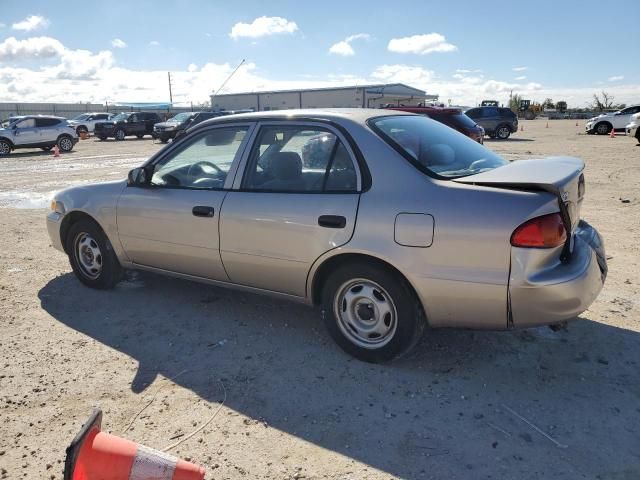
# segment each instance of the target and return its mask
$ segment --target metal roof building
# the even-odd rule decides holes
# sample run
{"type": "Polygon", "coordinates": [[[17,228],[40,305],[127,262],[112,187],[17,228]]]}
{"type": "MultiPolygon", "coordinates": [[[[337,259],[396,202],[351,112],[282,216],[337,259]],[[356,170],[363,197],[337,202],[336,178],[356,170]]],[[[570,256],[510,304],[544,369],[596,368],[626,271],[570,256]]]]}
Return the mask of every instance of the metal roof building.
{"type": "Polygon", "coordinates": [[[438,95],[427,95],[426,92],[400,83],[392,84],[377,84],[321,88],[238,93],[211,95],[211,105],[213,110],[234,110],[251,109],[255,111],[263,111],[302,108],[323,108],[346,107],[376,108],[388,104],[401,105],[416,105],[421,102],[438,101],[438,95]]]}

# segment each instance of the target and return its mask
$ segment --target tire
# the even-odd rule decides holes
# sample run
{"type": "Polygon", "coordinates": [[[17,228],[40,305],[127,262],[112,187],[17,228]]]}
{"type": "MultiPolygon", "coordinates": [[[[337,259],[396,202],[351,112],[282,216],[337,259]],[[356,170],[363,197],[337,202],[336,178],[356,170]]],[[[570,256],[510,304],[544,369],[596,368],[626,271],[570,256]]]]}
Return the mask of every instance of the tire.
{"type": "Polygon", "coordinates": [[[111,244],[99,225],[90,219],[82,219],[72,225],[69,230],[66,240],[66,248],[71,266],[77,278],[88,287],[99,289],[109,289],[114,287],[122,277],[122,269],[111,244]]]}
{"type": "Polygon", "coordinates": [[[98,135],[99,140],[101,141],[105,141],[107,138],[107,137],[102,135],[98,135]]]}
{"type": "Polygon", "coordinates": [[[73,148],[74,145],[73,140],[70,136],[66,135],[63,135],[58,138],[57,145],[61,152],[70,152],[73,148]]]}
{"type": "Polygon", "coordinates": [[[161,143],[167,143],[169,139],[168,137],[158,137],[161,143]]]}
{"type": "Polygon", "coordinates": [[[601,122],[595,125],[594,129],[595,133],[599,135],[604,135],[609,134],[612,128],[612,125],[607,122],[601,122]]]}
{"type": "Polygon", "coordinates": [[[86,126],[78,126],[76,130],[77,134],[79,135],[83,132],[88,133],[88,130],[86,126]]]}
{"type": "Polygon", "coordinates": [[[0,156],[4,156],[9,155],[12,149],[11,145],[8,141],[0,139],[0,156]]]}
{"type": "Polygon", "coordinates": [[[42,150],[46,152],[49,152],[54,147],[50,146],[45,146],[47,147],[41,147],[41,151],[42,150]]]}
{"type": "Polygon", "coordinates": [[[114,134],[115,138],[117,141],[121,141],[125,140],[126,134],[124,130],[122,129],[117,129],[114,134]]]}
{"type": "Polygon", "coordinates": [[[145,136],[143,135],[137,135],[135,136],[139,139],[141,139],[145,136]]]}
{"type": "Polygon", "coordinates": [[[330,274],[323,288],[322,297],[322,315],[325,325],[333,339],[345,352],[365,362],[377,363],[390,361],[408,352],[420,339],[424,331],[426,323],[420,306],[411,288],[404,278],[392,270],[374,264],[362,263],[348,263],[339,267],[330,274]]]}
{"type": "Polygon", "coordinates": [[[501,140],[505,140],[509,138],[511,131],[508,125],[501,125],[497,127],[495,134],[497,138],[501,140]]]}

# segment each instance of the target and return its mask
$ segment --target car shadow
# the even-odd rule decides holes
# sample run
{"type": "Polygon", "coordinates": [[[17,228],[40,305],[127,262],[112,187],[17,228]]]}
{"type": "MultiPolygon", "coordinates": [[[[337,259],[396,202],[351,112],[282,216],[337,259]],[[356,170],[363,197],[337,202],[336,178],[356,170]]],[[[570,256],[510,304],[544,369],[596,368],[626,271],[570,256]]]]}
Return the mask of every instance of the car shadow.
{"type": "MultiPolygon", "coordinates": [[[[40,150],[36,151],[31,151],[27,150],[27,151],[22,150],[19,152],[13,151],[8,155],[3,158],[14,158],[37,157],[54,157],[53,151],[44,151],[40,150]]],[[[62,156],[72,155],[76,153],[76,150],[73,150],[69,152],[64,152],[60,151],[59,155],[62,156]]]]}
{"type": "Polygon", "coordinates": [[[531,142],[535,140],[528,138],[509,137],[508,139],[503,140],[495,138],[491,138],[489,137],[484,139],[484,142],[531,142]]]}
{"type": "MultiPolygon", "coordinates": [[[[42,308],[59,322],[135,359],[139,364],[129,386],[134,393],[144,392],[160,374],[210,402],[220,401],[221,394],[216,382],[222,381],[228,393],[225,406],[267,425],[400,478],[505,478],[530,478],[534,471],[541,478],[608,477],[628,467],[638,474],[639,396],[640,334],[580,318],[570,324],[567,332],[556,333],[546,328],[505,332],[430,330],[413,354],[388,365],[373,365],[354,360],[339,350],[325,332],[316,310],[290,302],[142,273],[131,273],[112,291],[91,290],[81,285],[72,274],[64,274],[48,282],[38,293],[42,308]]],[[[86,356],[86,369],[106,368],[86,356]]]]}

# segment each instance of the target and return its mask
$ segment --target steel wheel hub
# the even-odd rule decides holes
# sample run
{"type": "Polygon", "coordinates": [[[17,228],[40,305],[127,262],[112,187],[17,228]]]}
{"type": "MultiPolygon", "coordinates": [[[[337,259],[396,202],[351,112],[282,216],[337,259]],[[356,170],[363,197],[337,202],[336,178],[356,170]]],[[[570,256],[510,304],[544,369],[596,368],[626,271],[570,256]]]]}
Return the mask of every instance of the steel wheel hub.
{"type": "Polygon", "coordinates": [[[75,251],[77,262],[81,269],[84,275],[91,279],[97,279],[101,272],[103,263],[103,258],[98,244],[88,233],[81,233],[76,238],[75,244],[76,246],[75,251]]]}
{"type": "Polygon", "coordinates": [[[384,347],[393,337],[397,328],[397,312],[391,296],[379,285],[371,280],[357,279],[345,283],[338,290],[335,300],[334,309],[340,330],[351,342],[363,348],[374,349],[384,347]]]}

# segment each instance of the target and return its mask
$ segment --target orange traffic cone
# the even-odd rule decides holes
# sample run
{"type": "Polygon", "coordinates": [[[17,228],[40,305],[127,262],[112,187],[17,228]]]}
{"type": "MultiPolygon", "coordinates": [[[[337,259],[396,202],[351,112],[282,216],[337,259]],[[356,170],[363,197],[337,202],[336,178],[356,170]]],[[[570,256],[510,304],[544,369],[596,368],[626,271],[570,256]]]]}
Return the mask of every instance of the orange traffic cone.
{"type": "Polygon", "coordinates": [[[525,126],[521,125],[521,129],[520,130],[521,132],[524,131],[524,127],[525,126]]]}
{"type": "Polygon", "coordinates": [[[575,126],[578,127],[579,125],[578,121],[577,120],[575,126]]]}
{"type": "Polygon", "coordinates": [[[549,123],[547,120],[545,128],[549,128],[549,123]]]}
{"type": "Polygon", "coordinates": [[[614,138],[616,137],[615,133],[615,130],[612,126],[610,133],[610,138],[614,138]]]}
{"type": "Polygon", "coordinates": [[[205,470],[201,467],[133,442],[101,431],[102,412],[96,409],[67,449],[63,480],[204,480],[205,470]]]}
{"type": "Polygon", "coordinates": [[[53,155],[55,157],[59,157],[60,155],[60,151],[58,145],[54,145],[53,149],[52,147],[53,155]]]}

